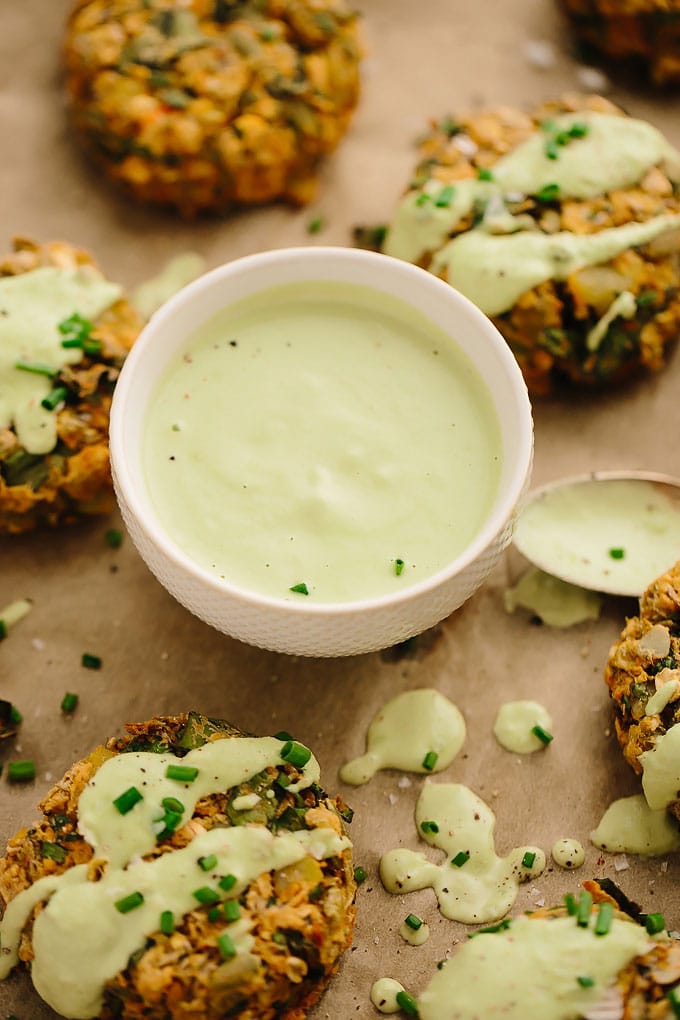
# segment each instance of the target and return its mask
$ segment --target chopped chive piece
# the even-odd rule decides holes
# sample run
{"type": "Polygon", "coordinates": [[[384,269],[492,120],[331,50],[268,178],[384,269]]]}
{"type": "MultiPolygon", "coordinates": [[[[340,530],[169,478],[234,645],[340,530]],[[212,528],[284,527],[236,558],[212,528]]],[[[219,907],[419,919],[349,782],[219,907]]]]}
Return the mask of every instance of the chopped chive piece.
{"type": "Polygon", "coordinates": [[[142,893],[138,891],[136,891],[122,898],[114,903],[116,910],[123,914],[127,913],[141,906],[144,902],[144,897],[142,893]]]}
{"type": "Polygon", "coordinates": [[[221,889],[225,891],[230,891],[236,884],[237,880],[236,876],[232,874],[228,874],[219,880],[218,884],[221,889]]]}
{"type": "Polygon", "coordinates": [[[537,724],[538,725],[533,726],[531,730],[532,734],[538,738],[543,744],[547,745],[554,739],[552,734],[548,733],[544,728],[537,724]]]}
{"type": "Polygon", "coordinates": [[[434,834],[439,832],[439,827],[437,822],[432,820],[424,820],[420,825],[421,831],[425,833],[430,833],[434,834]]]}
{"type": "Polygon", "coordinates": [[[622,560],[625,556],[625,550],[620,547],[609,548],[609,555],[611,559],[618,560],[622,560]]]}
{"type": "Polygon", "coordinates": [[[577,981],[580,986],[584,988],[589,988],[594,986],[595,981],[592,977],[583,975],[584,976],[577,976],[577,981]]]}
{"type": "Polygon", "coordinates": [[[612,903],[608,902],[604,902],[599,905],[598,915],[595,927],[595,934],[601,936],[609,933],[613,919],[614,911],[614,907],[612,903]]]}
{"type": "Polygon", "coordinates": [[[547,133],[553,132],[555,129],[555,124],[554,120],[550,119],[545,119],[540,125],[541,130],[547,133]]]}
{"type": "Polygon", "coordinates": [[[7,773],[7,777],[10,782],[28,782],[34,780],[36,772],[34,760],[20,760],[8,762],[7,773]]]}
{"type": "Polygon", "coordinates": [[[656,302],[657,298],[657,292],[651,289],[647,289],[638,294],[636,299],[638,307],[643,307],[656,302]]]}
{"type": "Polygon", "coordinates": [[[172,935],[175,929],[173,912],[169,910],[164,910],[160,916],[160,930],[162,934],[168,935],[172,935]]]}
{"type": "Polygon", "coordinates": [[[143,796],[139,790],[134,785],[112,801],[114,805],[121,815],[125,815],[138,803],[143,800],[143,796]]]}
{"type": "Polygon", "coordinates": [[[542,187],[536,194],[537,200],[541,202],[554,202],[559,198],[560,188],[557,183],[549,183],[542,187]]]}
{"type": "Polygon", "coordinates": [[[61,341],[61,347],[67,349],[83,348],[83,341],[81,337],[72,337],[61,341]]]}
{"type": "Polygon", "coordinates": [[[75,311],[73,314],[59,323],[57,328],[62,335],[67,337],[74,336],[89,336],[93,329],[93,324],[75,311]]]}
{"type": "Polygon", "coordinates": [[[439,757],[438,753],[433,751],[429,751],[425,756],[422,762],[422,767],[427,771],[432,771],[437,763],[439,757]]]}
{"type": "Polygon", "coordinates": [[[224,917],[229,922],[237,921],[241,916],[239,903],[235,900],[227,900],[224,904],[223,909],[224,917]]]}
{"type": "Polygon", "coordinates": [[[583,122],[574,122],[568,130],[568,133],[571,138],[581,138],[586,136],[589,132],[589,127],[587,123],[583,122]]]}
{"type": "Polygon", "coordinates": [[[417,207],[421,207],[427,204],[430,200],[430,195],[425,192],[421,192],[415,200],[415,204],[417,207]]]}
{"type": "Polygon", "coordinates": [[[577,926],[582,927],[588,927],[590,919],[593,900],[591,894],[583,889],[579,897],[576,913],[577,926]]]}
{"type": "Polygon", "coordinates": [[[289,590],[292,592],[301,594],[305,595],[309,595],[309,590],[307,585],[305,582],[301,582],[290,586],[289,590]]]}
{"type": "Polygon", "coordinates": [[[456,188],[452,185],[446,185],[440,191],[434,201],[435,207],[440,208],[448,208],[450,205],[455,193],[456,188]]]}
{"type": "Polygon", "coordinates": [[[42,857],[53,860],[57,863],[63,863],[67,855],[67,852],[64,847],[57,843],[49,841],[42,841],[40,849],[42,857]]]}
{"type": "Polygon", "coordinates": [[[0,640],[4,640],[7,636],[7,625],[4,620],[0,619],[0,640]]]}
{"type": "Polygon", "coordinates": [[[280,753],[283,760],[298,768],[302,768],[307,764],[311,757],[311,751],[303,745],[294,740],[289,740],[284,745],[280,753]]]}
{"type": "Polygon", "coordinates": [[[284,773],[280,773],[275,781],[280,787],[284,789],[288,787],[291,781],[289,777],[284,773]]]}
{"type": "Polygon", "coordinates": [[[673,1011],[673,1013],[676,1018],[680,1018],[680,990],[678,987],[674,987],[667,992],[667,997],[671,1004],[673,1011]]]}
{"type": "Polygon", "coordinates": [[[54,387],[41,401],[41,406],[48,411],[52,411],[65,399],[68,394],[68,390],[64,387],[54,387]]]}
{"type": "Polygon", "coordinates": [[[452,865],[459,868],[465,865],[470,858],[470,854],[465,851],[459,851],[451,861],[452,865]]]}
{"type": "Polygon", "coordinates": [[[559,148],[557,142],[553,140],[551,140],[546,143],[545,148],[545,154],[548,159],[553,160],[557,160],[559,156],[559,148]]]}
{"type": "Polygon", "coordinates": [[[165,839],[175,831],[183,821],[183,813],[166,809],[164,816],[161,820],[163,822],[164,828],[159,834],[158,839],[165,839]]]}
{"type": "Polygon", "coordinates": [[[90,669],[97,670],[101,668],[102,664],[102,659],[98,656],[87,652],[82,654],[81,663],[83,667],[90,669]]]}
{"type": "Polygon", "coordinates": [[[200,770],[196,767],[176,765],[167,765],[166,773],[166,777],[170,779],[182,782],[193,782],[197,777],[200,770]]]}
{"type": "Polygon", "coordinates": [[[200,858],[198,860],[199,867],[205,872],[209,871],[215,868],[217,864],[217,857],[214,853],[200,858]]]}
{"type": "Polygon", "coordinates": [[[321,231],[325,225],[324,218],[320,216],[316,216],[309,220],[307,227],[307,232],[310,234],[315,234],[321,231]]]}
{"type": "Polygon", "coordinates": [[[567,912],[568,915],[573,916],[577,913],[577,905],[575,897],[572,893],[568,893],[564,895],[564,900],[567,912]]]}
{"type": "Polygon", "coordinates": [[[402,990],[398,992],[395,998],[398,1005],[407,1015],[417,1017],[418,1015],[418,1009],[416,1000],[408,993],[402,990]]]}
{"type": "Polygon", "coordinates": [[[208,920],[212,923],[223,919],[223,913],[220,906],[212,906],[208,912],[208,920]]]}
{"type": "Polygon", "coordinates": [[[402,573],[405,565],[405,561],[400,558],[395,558],[394,565],[395,573],[398,577],[402,573]]]}
{"type": "Polygon", "coordinates": [[[13,703],[10,708],[10,720],[12,724],[18,724],[23,721],[23,717],[21,713],[17,707],[13,703]]]}
{"type": "Polygon", "coordinates": [[[182,814],[185,809],[181,801],[174,797],[169,796],[162,799],[161,806],[167,811],[182,814]]]}
{"type": "Polygon", "coordinates": [[[405,925],[414,931],[418,931],[423,925],[423,921],[416,915],[411,913],[405,917],[405,925]]]}
{"type": "Polygon", "coordinates": [[[510,927],[512,922],[510,918],[506,918],[495,924],[481,929],[475,932],[469,934],[468,938],[472,938],[482,934],[494,934],[506,930],[510,927]]]}
{"type": "Polygon", "coordinates": [[[357,885],[361,884],[367,879],[368,875],[367,871],[361,866],[354,867],[354,879],[357,885]]]}
{"type": "Polygon", "coordinates": [[[213,889],[207,886],[203,886],[196,890],[192,894],[197,901],[203,905],[211,905],[219,901],[220,897],[218,893],[213,889]]]}
{"type": "Polygon", "coordinates": [[[492,172],[489,168],[479,167],[477,169],[477,179],[483,181],[493,181],[494,177],[492,172]]]}
{"type": "Polygon", "coordinates": [[[645,921],[645,927],[648,933],[652,935],[657,934],[664,930],[665,926],[665,920],[663,915],[659,913],[651,913],[646,916],[645,921]]]}
{"type": "Polygon", "coordinates": [[[562,130],[564,131],[557,132],[554,137],[554,140],[558,146],[562,147],[566,146],[569,142],[571,137],[569,130],[562,130]]]}
{"type": "Polygon", "coordinates": [[[288,731],[282,730],[274,734],[274,738],[280,740],[284,742],[292,741],[294,739],[288,731]]]}
{"type": "Polygon", "coordinates": [[[55,375],[57,370],[44,363],[31,362],[20,360],[15,363],[14,368],[20,370],[31,373],[50,377],[55,375]]]}
{"type": "Polygon", "coordinates": [[[101,353],[102,348],[102,344],[101,340],[94,338],[90,338],[88,339],[84,339],[82,343],[82,347],[85,354],[92,356],[101,353]]]}
{"type": "Polygon", "coordinates": [[[123,533],[118,529],[108,529],[105,534],[105,543],[111,548],[116,549],[120,547],[123,541],[123,533]]]}
{"type": "Polygon", "coordinates": [[[225,932],[220,935],[217,939],[217,944],[221,955],[223,959],[230,959],[236,955],[236,948],[229,934],[225,932]]]}
{"type": "Polygon", "coordinates": [[[74,712],[78,704],[79,696],[75,693],[66,693],[63,698],[60,707],[61,711],[67,714],[70,714],[74,712]]]}
{"type": "Polygon", "coordinates": [[[534,852],[527,851],[523,856],[521,863],[523,867],[528,868],[532,868],[534,864],[536,857],[536,853],[534,852]]]}

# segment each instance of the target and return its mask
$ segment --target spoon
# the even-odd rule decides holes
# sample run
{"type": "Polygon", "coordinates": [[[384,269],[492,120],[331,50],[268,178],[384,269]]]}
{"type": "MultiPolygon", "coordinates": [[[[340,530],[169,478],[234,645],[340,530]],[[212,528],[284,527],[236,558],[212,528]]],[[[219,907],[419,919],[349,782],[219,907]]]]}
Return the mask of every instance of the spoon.
{"type": "Polygon", "coordinates": [[[514,536],[514,544],[526,558],[545,572],[586,589],[622,596],[640,596],[649,584],[680,559],[680,480],[666,475],[640,471],[598,471],[549,483],[533,491],[518,520],[514,536]]]}

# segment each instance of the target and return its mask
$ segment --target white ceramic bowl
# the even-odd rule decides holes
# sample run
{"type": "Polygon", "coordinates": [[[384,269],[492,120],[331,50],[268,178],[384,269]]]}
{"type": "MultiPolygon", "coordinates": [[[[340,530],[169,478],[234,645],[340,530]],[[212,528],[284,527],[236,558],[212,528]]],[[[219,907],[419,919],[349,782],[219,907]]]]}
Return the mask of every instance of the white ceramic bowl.
{"type": "Polygon", "coordinates": [[[152,572],[180,603],[218,630],[256,646],[298,655],[336,656],[368,652],[398,643],[436,624],[465,602],[485,579],[508,544],[529,483],[533,444],[531,409],[522,375],[504,340],[487,317],[450,286],[418,267],[386,256],[348,248],[313,247],[278,250],[242,258],[215,269],[179,292],[153,316],[134,346],[117,383],[111,412],[110,445],[114,486],[124,519],[133,541],[152,572]],[[485,522],[467,548],[441,571],[392,595],[334,605],[276,599],[239,588],[207,572],[190,559],[165,532],[154,511],[146,485],[142,461],[142,434],[149,400],[174,353],[202,322],[236,301],[272,287],[302,281],[328,281],[372,287],[408,303],[438,326],[467,354],[488,385],[499,420],[502,437],[502,467],[498,494],[485,522]]]}

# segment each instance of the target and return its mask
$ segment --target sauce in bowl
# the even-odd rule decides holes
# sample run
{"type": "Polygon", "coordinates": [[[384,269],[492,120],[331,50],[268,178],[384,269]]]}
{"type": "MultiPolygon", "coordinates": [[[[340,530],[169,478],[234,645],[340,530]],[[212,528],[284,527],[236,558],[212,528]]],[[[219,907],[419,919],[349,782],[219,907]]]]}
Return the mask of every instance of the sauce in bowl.
{"type": "Polygon", "coordinates": [[[316,280],[273,287],[222,310],[194,330],[174,356],[151,397],[144,424],[142,456],[149,495],[160,522],[174,542],[199,566],[231,584],[276,599],[342,603],[387,595],[437,573],[468,547],[492,510],[501,475],[502,439],[492,397],[479,371],[447,334],[403,301],[367,286],[316,280]]]}

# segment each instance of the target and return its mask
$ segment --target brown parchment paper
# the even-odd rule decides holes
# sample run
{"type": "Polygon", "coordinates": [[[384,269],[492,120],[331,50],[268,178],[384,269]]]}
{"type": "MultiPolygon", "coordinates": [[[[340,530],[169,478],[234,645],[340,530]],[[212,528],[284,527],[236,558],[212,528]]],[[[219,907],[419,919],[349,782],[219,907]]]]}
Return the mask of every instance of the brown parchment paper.
{"type": "MultiPolygon", "coordinates": [[[[548,850],[560,836],[578,837],[587,848],[586,866],[573,875],[550,866],[542,878],[520,890],[517,911],[558,899],[585,877],[611,876],[648,910],[663,911],[669,926],[680,929],[677,856],[661,861],[628,857],[629,868],[616,873],[613,856],[599,853],[587,839],[610,800],[639,790],[617,749],[602,669],[608,648],[636,606],[634,600],[606,599],[601,619],[563,631],[533,625],[526,615],[507,616],[501,594],[523,565],[512,549],[488,583],[463,609],[406,648],[340,660],[307,660],[256,650],[217,633],[176,604],[147,571],[128,539],[117,552],[106,547],[104,533],[121,524],[116,514],[65,531],[0,541],[0,605],[26,595],[35,608],[0,646],[0,696],[17,704],[25,717],[18,737],[0,748],[0,758],[34,757],[39,771],[35,784],[15,787],[0,779],[0,840],[34,819],[36,802],[71,763],[128,721],[192,708],[228,718],[244,729],[265,734],[286,728],[315,749],[327,790],[340,790],[357,811],[352,827],[356,859],[370,874],[358,895],[359,915],[354,946],[312,1016],[316,1018],[377,1017],[368,997],[371,983],[381,975],[397,976],[415,995],[468,929],[440,917],[431,891],[398,898],[383,891],[376,869],[382,852],[400,845],[421,849],[412,816],[423,778],[383,772],[361,789],[342,787],[337,767],[363,749],[367,723],[389,696],[414,687],[435,686],[457,703],[465,716],[469,734],[462,754],[437,780],[467,783],[497,811],[497,850],[532,842],[548,850]],[[555,739],[546,752],[522,758],[504,752],[490,732],[497,708],[505,699],[537,697],[553,714],[555,739]],[[409,910],[427,919],[433,934],[422,948],[407,947],[396,932],[409,910]],[[58,709],[65,691],[77,691],[81,702],[73,718],[64,718],[58,709]],[[104,667],[96,673],[79,665],[85,650],[101,656],[104,667]]],[[[550,0],[363,0],[367,58],[362,101],[348,137],[324,168],[317,199],[308,211],[275,207],[192,224],[129,205],[106,187],[83,161],[67,130],[59,72],[61,39],[68,0],[0,0],[0,242],[5,249],[15,233],[43,240],[63,238],[91,249],[108,275],[130,288],[160,269],[170,255],[192,249],[204,255],[209,266],[266,248],[308,243],[351,244],[352,225],[386,221],[415,161],[412,142],[431,117],[503,102],[527,106],[580,86],[566,28],[550,0]],[[552,42],[556,61],[542,70],[526,59],[530,41],[552,42]],[[325,229],[311,239],[306,228],[312,214],[324,216],[325,229]]],[[[666,372],[607,395],[564,397],[535,405],[536,449],[534,484],[593,469],[638,468],[680,475],[680,355],[676,352],[666,372]]],[[[610,95],[635,115],[650,118],[680,147],[679,101],[615,79],[610,95]]],[[[0,1015],[39,1020],[56,1016],[33,992],[26,976],[14,976],[0,986],[0,1015]]]]}

